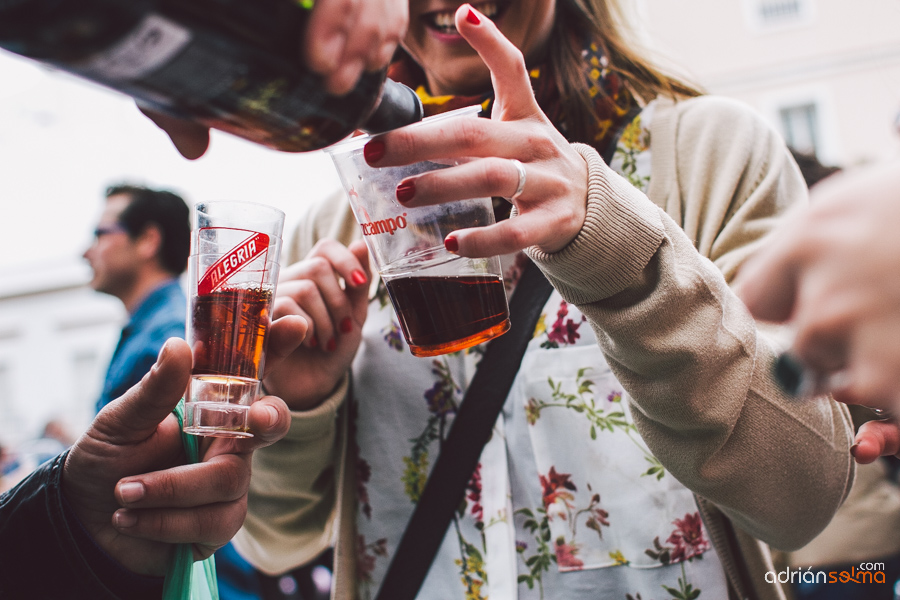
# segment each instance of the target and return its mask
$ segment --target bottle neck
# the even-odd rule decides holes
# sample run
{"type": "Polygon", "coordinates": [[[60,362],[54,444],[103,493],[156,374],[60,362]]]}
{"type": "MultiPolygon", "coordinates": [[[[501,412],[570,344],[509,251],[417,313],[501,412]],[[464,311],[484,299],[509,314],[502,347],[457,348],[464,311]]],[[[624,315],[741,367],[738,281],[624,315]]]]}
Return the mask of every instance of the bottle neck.
{"type": "Polygon", "coordinates": [[[418,96],[410,87],[386,78],[382,91],[381,96],[374,109],[361,128],[368,133],[375,134],[383,133],[410,124],[421,121],[424,116],[424,109],[418,96]]]}

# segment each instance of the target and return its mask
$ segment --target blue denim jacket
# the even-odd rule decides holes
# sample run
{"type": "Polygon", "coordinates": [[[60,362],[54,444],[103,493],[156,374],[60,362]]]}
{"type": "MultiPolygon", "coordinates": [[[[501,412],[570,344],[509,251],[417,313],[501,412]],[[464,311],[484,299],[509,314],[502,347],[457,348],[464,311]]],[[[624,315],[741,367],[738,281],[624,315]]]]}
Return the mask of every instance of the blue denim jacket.
{"type": "Polygon", "coordinates": [[[186,297],[177,280],[173,279],[151,292],[135,311],[124,328],[109,365],[102,393],[96,405],[97,413],[110,402],[123,394],[146,374],[155,362],[159,352],[168,338],[173,337],[184,338],[187,303],[186,297]]]}

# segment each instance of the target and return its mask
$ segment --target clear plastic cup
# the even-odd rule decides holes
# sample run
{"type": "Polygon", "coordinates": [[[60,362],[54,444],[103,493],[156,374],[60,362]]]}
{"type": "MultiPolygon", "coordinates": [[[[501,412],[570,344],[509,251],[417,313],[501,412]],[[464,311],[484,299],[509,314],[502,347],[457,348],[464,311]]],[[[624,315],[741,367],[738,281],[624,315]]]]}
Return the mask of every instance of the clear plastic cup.
{"type": "MultiPolygon", "coordinates": [[[[326,149],[337,169],[373,260],[389,294],[403,333],[412,354],[418,356],[433,356],[465,349],[503,334],[510,328],[509,313],[499,257],[467,258],[448,252],[444,246],[444,238],[454,230],[489,225],[495,222],[491,198],[476,198],[432,206],[406,208],[396,200],[395,191],[399,182],[409,176],[458,164],[458,161],[425,161],[398,167],[372,168],[366,162],[362,150],[371,137],[364,134],[326,149]]],[[[476,118],[482,108],[473,106],[430,117],[409,127],[419,127],[450,119],[476,118]]]]}
{"type": "Polygon", "coordinates": [[[249,406],[260,396],[260,381],[263,373],[266,344],[279,269],[284,213],[272,207],[248,202],[222,201],[196,204],[192,213],[192,237],[189,261],[189,307],[186,331],[193,355],[193,369],[186,395],[184,431],[191,434],[222,437],[250,437],[248,419],[249,406]]]}

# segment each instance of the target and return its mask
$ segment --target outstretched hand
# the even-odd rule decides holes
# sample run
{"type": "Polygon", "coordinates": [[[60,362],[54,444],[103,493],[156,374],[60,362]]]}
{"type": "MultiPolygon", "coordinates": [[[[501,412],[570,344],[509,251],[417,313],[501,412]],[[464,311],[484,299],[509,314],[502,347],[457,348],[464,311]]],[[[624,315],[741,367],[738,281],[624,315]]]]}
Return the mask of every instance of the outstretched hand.
{"type": "Polygon", "coordinates": [[[490,70],[495,96],[491,119],[462,119],[395,130],[370,141],[365,148],[366,162],[375,167],[404,165],[419,161],[458,158],[476,158],[456,166],[404,179],[398,186],[397,200],[406,206],[414,207],[478,197],[512,197],[519,216],[488,227],[457,230],[444,241],[448,249],[464,256],[479,257],[510,253],[533,245],[548,253],[559,251],[572,241],[581,229],[586,215],[587,181],[587,163],[556,129],[540,108],[534,96],[523,56],[520,50],[502,34],[491,20],[467,4],[457,8],[455,20],[458,31],[478,53],[490,70]],[[514,159],[520,161],[525,168],[525,184],[521,194],[516,195],[521,179],[514,159]]]}
{"type": "Polygon", "coordinates": [[[255,449],[274,443],[288,432],[290,417],[287,406],[278,397],[264,397],[250,406],[249,424],[254,437],[242,439],[215,438],[204,441],[200,463],[187,465],[177,419],[171,412],[185,391],[191,368],[191,352],[185,341],[171,338],[163,348],[155,365],[140,382],[120,398],[107,406],[70,450],[65,463],[62,482],[63,494],[88,533],[111,556],[136,574],[163,575],[173,543],[193,543],[195,559],[204,559],[230,540],[244,522],[249,484],[251,455],[255,449]]]}

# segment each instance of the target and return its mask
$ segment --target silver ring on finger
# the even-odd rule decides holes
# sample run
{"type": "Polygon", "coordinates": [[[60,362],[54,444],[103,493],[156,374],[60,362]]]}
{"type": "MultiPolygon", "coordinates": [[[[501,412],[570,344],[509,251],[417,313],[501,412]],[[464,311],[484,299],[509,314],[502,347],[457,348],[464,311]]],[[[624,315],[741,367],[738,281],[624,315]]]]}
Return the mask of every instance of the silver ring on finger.
{"type": "Polygon", "coordinates": [[[518,179],[516,191],[508,198],[511,202],[517,200],[523,193],[526,182],[526,173],[524,165],[518,159],[510,159],[510,160],[518,172],[518,179]]]}

